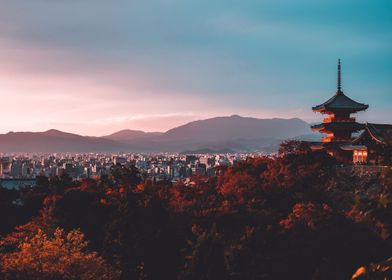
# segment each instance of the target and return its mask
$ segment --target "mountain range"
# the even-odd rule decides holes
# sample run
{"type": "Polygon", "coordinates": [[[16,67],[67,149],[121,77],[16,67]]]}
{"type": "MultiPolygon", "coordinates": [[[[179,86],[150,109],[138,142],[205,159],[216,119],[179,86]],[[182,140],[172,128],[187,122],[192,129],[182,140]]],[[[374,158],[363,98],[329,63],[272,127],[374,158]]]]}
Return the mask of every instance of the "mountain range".
{"type": "Polygon", "coordinates": [[[287,119],[259,119],[234,115],[227,117],[219,117],[195,121],[186,124],[169,130],[165,132],[145,132],[137,130],[122,130],[106,136],[100,137],[83,136],[52,129],[44,132],[10,132],[6,134],[0,134],[0,152],[6,153],[17,152],[21,153],[82,152],[185,152],[189,153],[218,152],[257,151],[273,152],[282,140],[293,138],[313,137],[309,128],[309,124],[299,118],[287,119]]]}

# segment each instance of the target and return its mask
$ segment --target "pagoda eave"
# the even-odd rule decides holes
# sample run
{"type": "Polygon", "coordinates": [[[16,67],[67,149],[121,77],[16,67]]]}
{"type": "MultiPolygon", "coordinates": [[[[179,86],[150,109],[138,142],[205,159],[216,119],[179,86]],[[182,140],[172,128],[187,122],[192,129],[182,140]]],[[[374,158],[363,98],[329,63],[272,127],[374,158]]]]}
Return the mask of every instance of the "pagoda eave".
{"type": "Polygon", "coordinates": [[[320,127],[319,127],[311,126],[311,129],[314,131],[320,131],[324,129],[320,127]]]}
{"type": "Polygon", "coordinates": [[[351,113],[357,113],[361,111],[364,111],[368,109],[368,105],[364,105],[364,107],[360,108],[331,108],[323,106],[321,107],[317,106],[312,108],[313,111],[318,113],[327,114],[329,115],[339,113],[341,112],[353,114],[351,113]]]}
{"type": "Polygon", "coordinates": [[[365,127],[365,125],[360,123],[355,122],[351,122],[347,123],[348,122],[343,122],[341,123],[323,123],[311,126],[311,129],[317,131],[328,133],[335,131],[351,131],[353,132],[363,130],[365,127]]]}

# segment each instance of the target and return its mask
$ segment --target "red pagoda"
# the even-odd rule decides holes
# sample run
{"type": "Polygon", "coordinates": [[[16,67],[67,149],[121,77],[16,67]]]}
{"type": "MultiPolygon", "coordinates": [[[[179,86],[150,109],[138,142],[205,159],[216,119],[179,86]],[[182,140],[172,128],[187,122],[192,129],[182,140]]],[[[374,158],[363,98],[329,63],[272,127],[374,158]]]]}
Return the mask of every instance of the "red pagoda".
{"type": "Polygon", "coordinates": [[[335,95],[324,103],[312,108],[313,111],[327,115],[322,124],[313,125],[311,129],[327,134],[323,139],[321,145],[312,147],[315,149],[325,149],[332,155],[338,157],[346,158],[349,160],[350,155],[352,155],[352,151],[348,152],[349,148],[353,141],[352,134],[364,129],[366,125],[356,122],[355,118],[350,115],[367,109],[368,105],[357,102],[351,99],[344,94],[341,88],[341,69],[340,58],[338,61],[338,73],[337,90],[335,95]]]}

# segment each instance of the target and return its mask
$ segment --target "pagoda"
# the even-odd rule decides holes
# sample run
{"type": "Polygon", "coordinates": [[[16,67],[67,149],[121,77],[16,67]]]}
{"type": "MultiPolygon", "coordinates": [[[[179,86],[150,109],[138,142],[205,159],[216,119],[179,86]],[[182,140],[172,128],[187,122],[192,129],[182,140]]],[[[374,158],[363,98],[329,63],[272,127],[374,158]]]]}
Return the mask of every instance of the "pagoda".
{"type": "Polygon", "coordinates": [[[327,135],[322,140],[322,144],[317,148],[322,149],[326,149],[331,155],[335,156],[341,152],[339,151],[345,150],[343,146],[351,145],[352,141],[352,134],[364,129],[366,125],[356,122],[355,118],[350,115],[367,109],[368,105],[357,102],[353,100],[344,94],[341,87],[341,64],[339,58],[338,63],[338,69],[337,90],[334,96],[325,102],[312,108],[313,112],[318,112],[326,115],[326,117],[321,124],[313,125],[312,130],[318,131],[327,135]]]}

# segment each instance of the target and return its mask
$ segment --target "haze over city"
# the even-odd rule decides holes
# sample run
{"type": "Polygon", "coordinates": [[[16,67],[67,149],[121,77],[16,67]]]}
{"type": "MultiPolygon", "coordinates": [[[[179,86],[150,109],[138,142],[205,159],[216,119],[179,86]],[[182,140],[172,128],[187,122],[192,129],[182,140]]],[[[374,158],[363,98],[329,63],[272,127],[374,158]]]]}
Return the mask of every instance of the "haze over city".
{"type": "Polygon", "coordinates": [[[329,98],[336,91],[336,64],[338,58],[342,58],[343,91],[353,98],[371,105],[367,112],[359,114],[359,119],[387,124],[392,118],[391,106],[392,74],[392,5],[390,1],[330,1],[322,3],[313,1],[162,1],[114,1],[93,0],[74,1],[14,0],[1,2],[0,17],[0,90],[3,120],[0,126],[0,133],[11,131],[44,131],[52,128],[87,135],[102,136],[125,128],[149,131],[164,131],[193,120],[237,114],[261,118],[288,118],[297,117],[313,123],[321,118],[310,110],[312,106],[329,98]]]}

